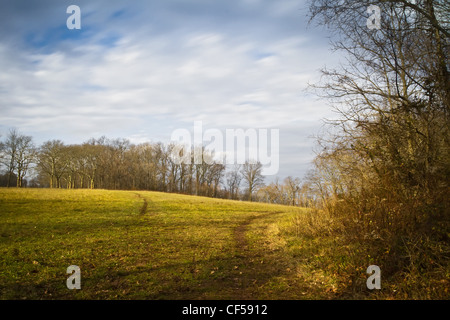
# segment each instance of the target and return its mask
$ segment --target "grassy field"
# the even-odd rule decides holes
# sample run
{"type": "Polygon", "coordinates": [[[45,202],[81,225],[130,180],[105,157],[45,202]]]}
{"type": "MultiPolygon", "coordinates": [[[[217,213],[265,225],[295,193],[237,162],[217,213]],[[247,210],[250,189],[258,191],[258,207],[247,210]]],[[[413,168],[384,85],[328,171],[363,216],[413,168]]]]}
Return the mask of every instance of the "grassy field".
{"type": "Polygon", "coordinates": [[[4,189],[0,190],[0,299],[281,299],[322,298],[327,296],[326,285],[305,281],[297,268],[299,264],[286,251],[286,240],[281,236],[280,227],[303,213],[302,209],[290,207],[153,192],[129,191],[34,189],[4,189]],[[69,290],[66,286],[66,268],[72,264],[81,268],[81,290],[69,290]]]}
{"type": "MultiPolygon", "coordinates": [[[[329,223],[316,212],[301,208],[145,191],[128,191],[0,188],[0,299],[238,299],[410,299],[407,279],[382,279],[382,290],[368,290],[365,282],[368,276],[365,271],[370,264],[377,264],[377,253],[363,251],[359,245],[346,242],[327,231],[329,223]],[[67,269],[72,264],[81,268],[81,290],[70,290],[66,287],[67,269]]],[[[437,279],[434,284],[416,292],[415,297],[428,299],[448,297],[448,281],[437,279]]]]}

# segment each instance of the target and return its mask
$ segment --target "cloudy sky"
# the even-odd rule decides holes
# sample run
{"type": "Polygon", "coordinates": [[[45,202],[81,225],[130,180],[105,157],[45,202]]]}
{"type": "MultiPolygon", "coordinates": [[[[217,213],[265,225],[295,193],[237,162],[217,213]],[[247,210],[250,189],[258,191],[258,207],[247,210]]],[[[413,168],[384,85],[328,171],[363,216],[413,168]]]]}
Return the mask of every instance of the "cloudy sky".
{"type": "Polygon", "coordinates": [[[310,136],[319,133],[322,118],[334,116],[328,104],[306,90],[307,84],[319,81],[321,68],[335,65],[338,59],[329,49],[329,41],[325,31],[308,24],[306,0],[171,0],[161,1],[89,0],[51,1],[1,0],[0,5],[0,133],[4,138],[10,127],[32,136],[37,145],[51,139],[59,139],[67,143],[81,143],[92,137],[127,138],[133,142],[156,141],[168,142],[174,130],[180,128],[193,129],[194,121],[202,121],[203,127],[219,129],[255,128],[280,129],[280,169],[278,175],[281,179],[289,175],[303,177],[313,157],[314,140],[310,136]],[[66,25],[68,5],[77,4],[81,10],[81,30],[69,30],[66,25]]]}

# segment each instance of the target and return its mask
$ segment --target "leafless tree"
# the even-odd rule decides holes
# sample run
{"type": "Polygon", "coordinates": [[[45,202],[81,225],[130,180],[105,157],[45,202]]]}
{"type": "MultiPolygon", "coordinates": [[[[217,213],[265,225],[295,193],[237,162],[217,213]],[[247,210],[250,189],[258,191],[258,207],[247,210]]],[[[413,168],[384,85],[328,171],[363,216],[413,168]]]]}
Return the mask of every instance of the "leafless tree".
{"type": "Polygon", "coordinates": [[[7,180],[7,187],[11,187],[11,179],[14,172],[16,168],[16,162],[18,143],[19,138],[20,134],[16,129],[10,129],[5,141],[3,145],[3,151],[2,162],[6,169],[8,177],[7,180]]]}
{"type": "Polygon", "coordinates": [[[11,187],[11,181],[14,174],[16,175],[16,187],[23,187],[23,180],[35,158],[36,152],[31,136],[22,135],[17,129],[10,129],[10,130],[3,145],[2,156],[2,163],[6,168],[8,177],[7,180],[7,187],[11,187]]]}
{"type": "Polygon", "coordinates": [[[67,151],[63,142],[59,140],[52,140],[43,143],[39,149],[38,158],[38,166],[41,171],[47,175],[48,175],[50,188],[54,187],[56,182],[56,187],[59,188],[61,187],[61,179],[68,165],[68,161],[66,159],[67,151]]]}
{"type": "Polygon", "coordinates": [[[343,53],[347,60],[337,68],[323,70],[322,81],[312,86],[318,94],[330,100],[340,117],[328,121],[331,133],[322,137],[319,141],[321,149],[315,161],[315,172],[310,176],[312,185],[320,194],[324,208],[334,213],[351,216],[348,221],[354,221],[361,235],[371,232],[385,232],[394,237],[401,234],[400,230],[430,230],[431,226],[444,216],[444,211],[437,203],[447,203],[450,160],[449,154],[450,132],[450,103],[449,52],[448,39],[450,3],[446,1],[432,0],[391,0],[362,2],[354,0],[311,0],[311,16],[314,21],[329,27],[333,37],[333,49],[343,53]],[[372,4],[378,6],[381,12],[381,29],[369,29],[366,24],[369,15],[366,8],[372,4]]]}
{"type": "Polygon", "coordinates": [[[287,176],[289,177],[285,178],[284,183],[289,199],[290,204],[294,206],[295,204],[296,206],[296,202],[300,189],[300,184],[301,182],[299,178],[294,178],[291,176],[287,176]]]}
{"type": "Polygon", "coordinates": [[[242,166],[241,171],[242,176],[245,184],[247,188],[248,196],[248,201],[252,201],[253,197],[253,193],[257,191],[264,183],[264,177],[262,174],[263,165],[259,162],[246,161],[242,166]]]}
{"type": "Polygon", "coordinates": [[[241,165],[237,164],[235,164],[231,170],[226,174],[226,182],[230,198],[231,199],[238,199],[239,192],[239,188],[241,183],[242,177],[240,170],[241,172],[241,165]]]}
{"type": "Polygon", "coordinates": [[[19,135],[17,141],[16,167],[17,182],[16,183],[17,187],[22,187],[24,178],[30,168],[30,165],[35,162],[36,158],[36,149],[33,143],[31,136],[19,135]]]}

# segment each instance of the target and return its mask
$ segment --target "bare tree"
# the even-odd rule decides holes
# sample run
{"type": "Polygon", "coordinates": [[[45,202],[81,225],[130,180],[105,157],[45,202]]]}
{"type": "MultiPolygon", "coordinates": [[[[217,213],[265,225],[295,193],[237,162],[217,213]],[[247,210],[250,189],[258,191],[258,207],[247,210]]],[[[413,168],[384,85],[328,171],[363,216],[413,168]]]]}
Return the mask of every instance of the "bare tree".
{"type": "Polygon", "coordinates": [[[13,175],[16,168],[16,162],[18,143],[19,138],[20,134],[16,129],[10,129],[3,146],[3,153],[2,162],[6,168],[8,177],[7,178],[7,187],[11,187],[11,179],[13,175]]]}
{"type": "Polygon", "coordinates": [[[208,179],[212,182],[210,184],[210,188],[212,188],[212,197],[217,197],[218,193],[219,187],[222,181],[224,172],[225,170],[225,165],[218,163],[214,163],[211,165],[210,172],[210,179],[208,179]]]}
{"type": "Polygon", "coordinates": [[[158,176],[158,190],[163,191],[167,191],[168,173],[170,163],[169,162],[171,154],[170,153],[167,146],[161,143],[157,143],[155,146],[155,162],[157,166],[158,176]]]}
{"type": "MultiPolygon", "coordinates": [[[[324,69],[321,82],[313,86],[319,94],[331,101],[339,115],[337,119],[329,120],[330,133],[319,140],[320,148],[308,179],[308,189],[317,191],[315,200],[321,202],[323,211],[333,217],[331,230],[357,242],[366,242],[367,248],[376,252],[382,246],[389,249],[389,257],[379,257],[379,261],[389,267],[392,272],[410,272],[419,258],[434,256],[429,240],[439,247],[446,247],[447,232],[438,228],[448,222],[450,167],[450,103],[449,52],[448,39],[450,2],[435,0],[385,0],[363,2],[355,0],[311,0],[311,15],[314,20],[329,27],[333,33],[333,48],[345,54],[345,63],[334,69],[324,69]],[[367,9],[370,4],[379,6],[382,18],[379,29],[369,29],[366,24],[368,18],[367,9]],[[409,261],[403,259],[403,253],[413,247],[417,254],[409,256],[409,261]]],[[[426,271],[434,272],[434,265],[426,271]]]]}
{"type": "Polygon", "coordinates": [[[27,136],[20,133],[15,129],[10,129],[10,130],[3,145],[2,162],[5,166],[7,170],[7,187],[11,187],[11,181],[14,174],[16,175],[16,187],[23,187],[23,180],[27,173],[31,163],[33,163],[36,152],[31,136],[27,136]]]}
{"type": "Polygon", "coordinates": [[[66,150],[63,142],[59,140],[53,140],[44,142],[40,148],[38,158],[38,166],[42,172],[48,175],[50,188],[54,188],[54,184],[56,181],[56,187],[61,189],[61,178],[64,173],[68,165],[68,161],[66,159],[67,150],[66,150]]]}
{"type": "Polygon", "coordinates": [[[30,168],[30,166],[35,160],[36,153],[36,149],[33,143],[32,136],[20,135],[17,141],[17,152],[16,161],[17,187],[23,187],[23,180],[27,173],[30,168]]]}
{"type": "Polygon", "coordinates": [[[286,186],[282,184],[280,184],[278,178],[276,178],[275,181],[270,183],[270,184],[263,187],[259,190],[260,194],[262,194],[262,200],[265,202],[279,204],[289,204],[290,202],[288,195],[286,191],[286,186]]]}
{"type": "Polygon", "coordinates": [[[284,180],[284,184],[286,188],[288,195],[290,204],[294,206],[296,205],[296,200],[298,196],[298,194],[300,190],[300,184],[301,182],[299,178],[294,178],[290,176],[289,176],[284,180]]]}
{"type": "Polygon", "coordinates": [[[79,166],[81,170],[80,173],[88,178],[89,185],[88,185],[90,189],[94,189],[98,171],[99,163],[99,156],[103,146],[91,142],[89,143],[84,143],[80,151],[79,160],[80,165],[79,166]]]}
{"type": "Polygon", "coordinates": [[[247,161],[242,165],[241,172],[242,176],[248,192],[248,200],[252,202],[253,193],[257,191],[259,187],[261,187],[264,183],[264,178],[262,174],[262,170],[263,166],[260,162],[255,162],[247,161]]]}
{"type": "Polygon", "coordinates": [[[231,199],[238,199],[239,189],[241,183],[242,177],[240,170],[241,172],[241,165],[237,164],[235,164],[233,168],[226,174],[226,182],[228,189],[229,194],[231,199]]]}
{"type": "MultiPolygon", "coordinates": [[[[0,143],[0,164],[4,163],[3,162],[3,159],[5,155],[4,152],[5,145],[1,140],[0,143]]],[[[0,136],[1,138],[1,134],[0,136]]]]}

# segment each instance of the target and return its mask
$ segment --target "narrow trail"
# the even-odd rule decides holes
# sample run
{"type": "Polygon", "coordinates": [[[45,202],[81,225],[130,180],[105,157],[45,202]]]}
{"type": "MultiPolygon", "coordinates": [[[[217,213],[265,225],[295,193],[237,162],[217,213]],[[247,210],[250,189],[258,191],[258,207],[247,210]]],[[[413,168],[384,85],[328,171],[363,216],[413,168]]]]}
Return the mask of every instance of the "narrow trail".
{"type": "Polygon", "coordinates": [[[233,297],[243,300],[258,299],[262,287],[273,277],[282,274],[286,268],[286,264],[281,254],[267,251],[264,245],[264,238],[259,238],[253,243],[248,240],[248,234],[252,229],[255,222],[259,220],[263,220],[283,212],[279,211],[251,216],[242,221],[233,231],[233,235],[235,243],[236,270],[230,275],[232,284],[231,288],[233,293],[233,297]]]}
{"type": "Polygon", "coordinates": [[[146,214],[147,212],[148,204],[147,199],[140,194],[139,193],[135,193],[137,196],[143,200],[143,204],[141,208],[140,209],[139,214],[142,215],[146,214]]]}
{"type": "Polygon", "coordinates": [[[251,216],[246,219],[234,229],[234,238],[236,243],[236,247],[237,251],[241,252],[245,252],[249,250],[249,246],[248,242],[246,238],[246,234],[251,224],[256,220],[263,219],[276,214],[283,213],[280,211],[278,212],[272,212],[256,216],[251,216]]]}
{"type": "MultiPolygon", "coordinates": [[[[244,215],[230,230],[229,239],[231,246],[227,249],[231,251],[226,263],[222,264],[223,276],[216,278],[204,279],[198,285],[199,295],[194,294],[197,288],[191,288],[194,299],[207,299],[211,297],[223,299],[250,300],[282,298],[287,299],[305,298],[294,288],[302,288],[302,292],[308,291],[306,282],[295,277],[294,268],[295,262],[287,256],[285,251],[275,244],[279,239],[277,234],[272,231],[277,228],[278,217],[286,211],[266,211],[264,212],[254,212],[244,215]],[[283,286],[278,285],[281,281],[283,286]]],[[[143,201],[138,215],[143,216],[155,211],[152,200],[135,191],[136,196],[143,201]]],[[[164,208],[157,208],[157,213],[164,208]]]]}
{"type": "Polygon", "coordinates": [[[278,217],[284,211],[274,211],[261,214],[249,216],[233,229],[233,234],[235,245],[235,262],[238,268],[231,273],[225,285],[229,285],[231,289],[230,293],[233,299],[242,300],[276,299],[289,300],[326,298],[331,299],[335,298],[333,291],[325,291],[323,283],[307,274],[299,273],[299,270],[303,270],[301,264],[286,252],[282,237],[278,237],[277,224],[278,217]]]}

